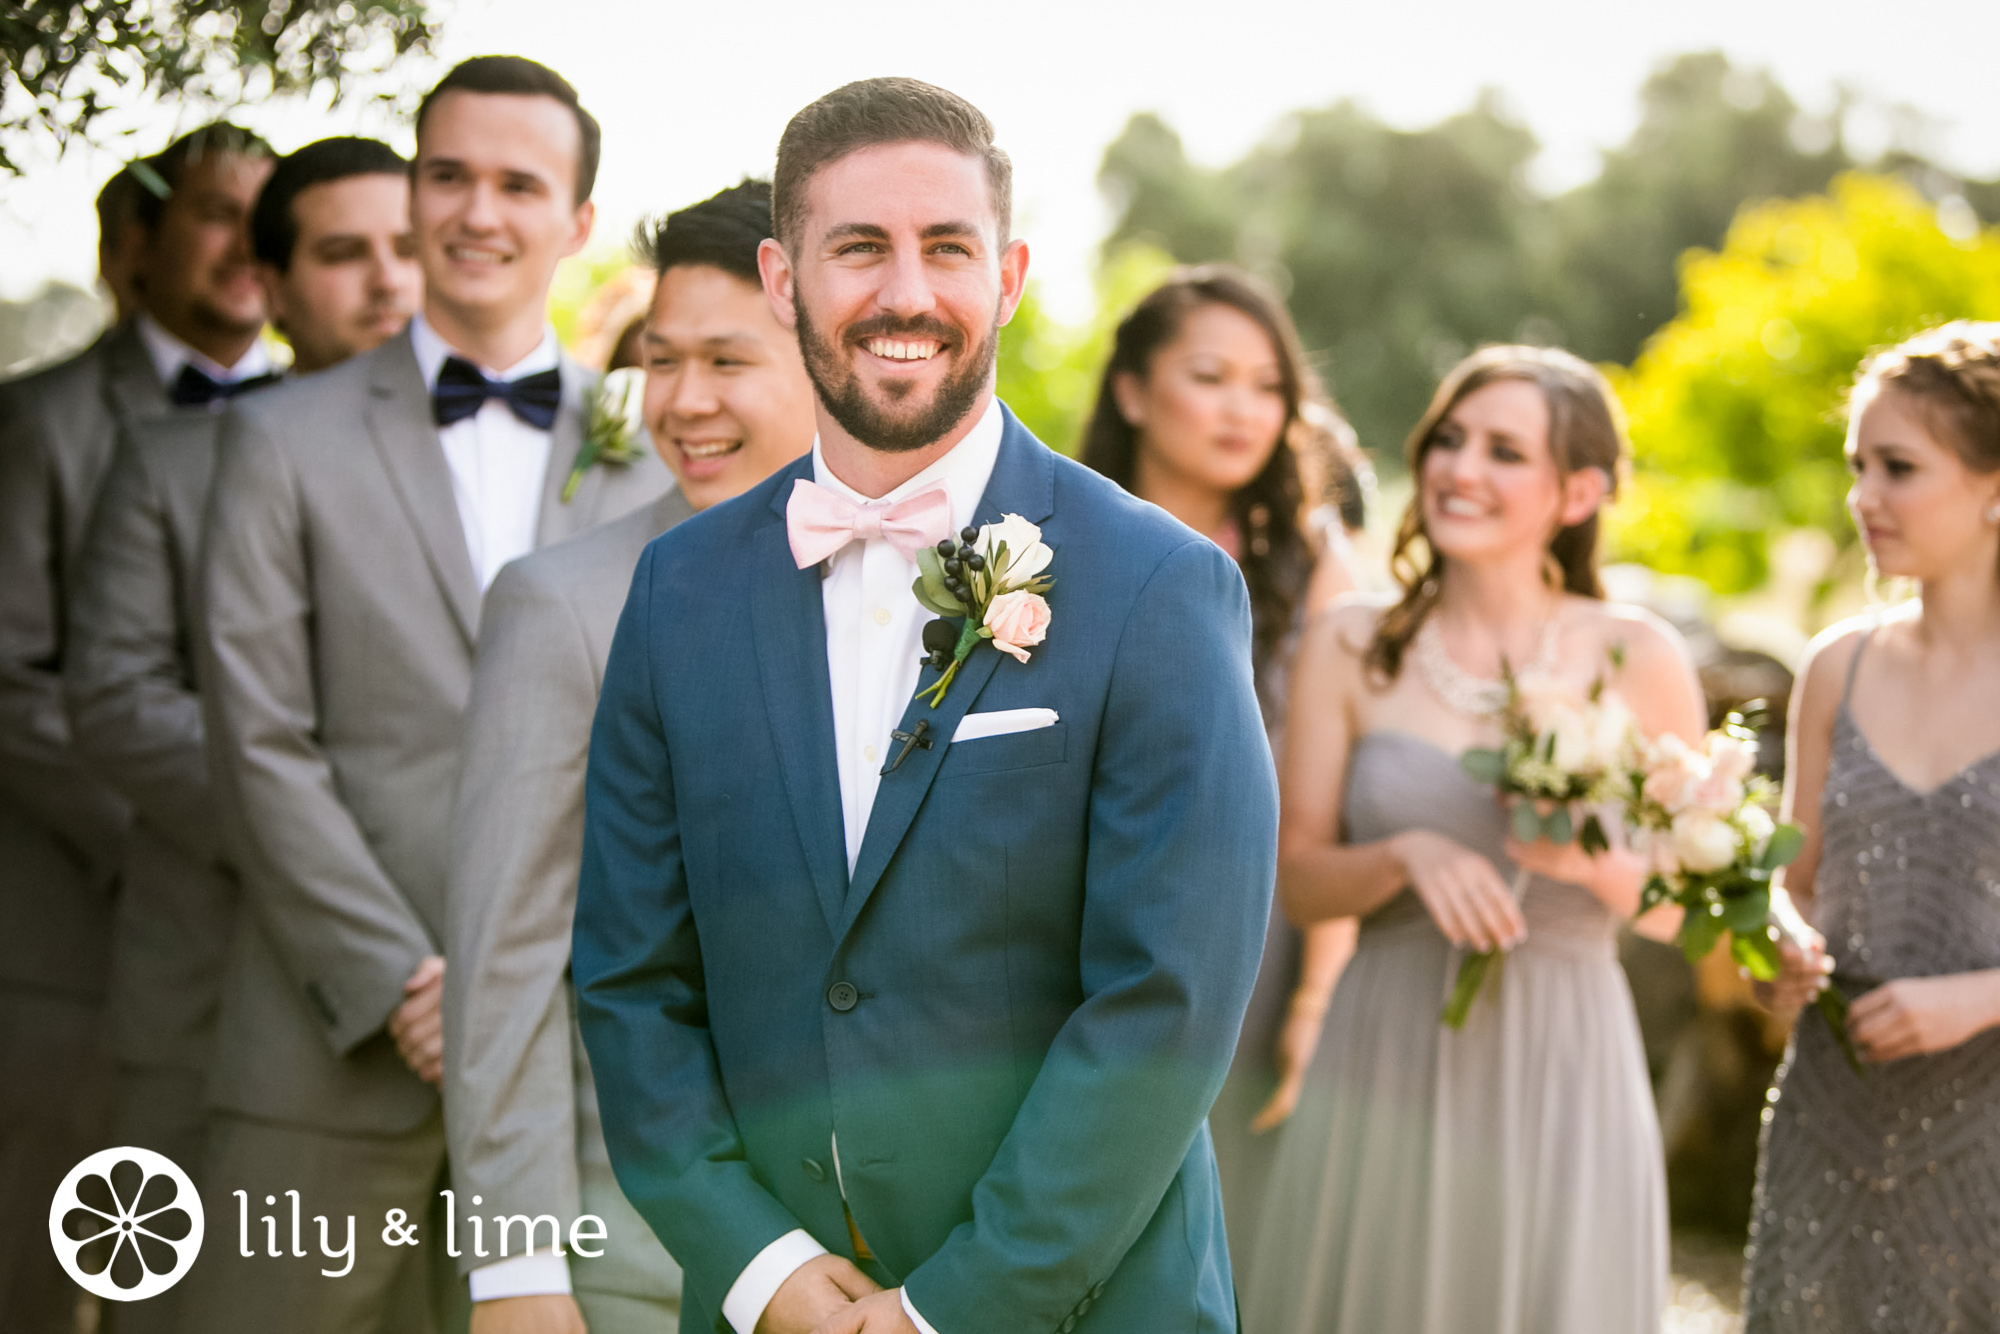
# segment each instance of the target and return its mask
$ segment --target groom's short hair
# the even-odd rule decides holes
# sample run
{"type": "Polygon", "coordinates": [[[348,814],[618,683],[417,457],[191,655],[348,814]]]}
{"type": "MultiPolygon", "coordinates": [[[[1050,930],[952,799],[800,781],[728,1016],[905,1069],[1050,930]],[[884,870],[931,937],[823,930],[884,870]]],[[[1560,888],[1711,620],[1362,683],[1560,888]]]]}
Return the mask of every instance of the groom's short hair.
{"type": "Polygon", "coordinates": [[[907,77],[883,77],[853,82],[825,95],[795,115],[781,136],[773,180],[773,212],[777,238],[790,250],[795,247],[804,218],[806,189],[815,172],[864,147],[928,141],[981,160],[987,172],[1000,241],[1005,243],[1011,231],[1011,161],[995,143],[992,123],[975,106],[947,90],[907,77]]]}
{"type": "Polygon", "coordinates": [[[707,199],[673,212],[650,226],[642,224],[634,245],[642,260],[662,275],[674,267],[701,265],[714,267],[756,286],[761,283],[757,254],[763,240],[772,236],[771,185],[766,181],[747,179],[707,199]]]}

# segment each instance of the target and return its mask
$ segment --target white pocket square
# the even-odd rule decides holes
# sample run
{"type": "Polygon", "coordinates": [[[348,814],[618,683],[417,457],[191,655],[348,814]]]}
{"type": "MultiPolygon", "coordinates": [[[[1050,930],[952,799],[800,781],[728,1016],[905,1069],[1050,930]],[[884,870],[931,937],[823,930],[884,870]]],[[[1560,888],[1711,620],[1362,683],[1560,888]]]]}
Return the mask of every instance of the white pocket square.
{"type": "Polygon", "coordinates": [[[1054,725],[1060,720],[1056,710],[1045,708],[1024,708],[980,713],[969,713],[963,716],[951,739],[955,743],[1046,728],[1054,725]]]}

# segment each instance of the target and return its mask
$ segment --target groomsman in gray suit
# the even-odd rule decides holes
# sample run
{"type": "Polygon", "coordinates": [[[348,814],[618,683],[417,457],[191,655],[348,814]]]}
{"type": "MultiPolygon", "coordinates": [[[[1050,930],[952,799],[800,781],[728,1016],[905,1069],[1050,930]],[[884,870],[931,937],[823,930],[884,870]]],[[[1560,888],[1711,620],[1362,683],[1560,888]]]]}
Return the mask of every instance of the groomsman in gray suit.
{"type": "Polygon", "coordinates": [[[565,1257],[548,1248],[504,1259],[467,1255],[475,1334],[631,1334],[672,1329],[678,1323],[680,1271],[616,1186],[604,1146],[588,1059],[576,1033],[567,968],[582,838],[584,770],[597,694],[612,635],[642,548],[683,517],[745,491],[810,448],[814,430],[812,390],[794,339],[762,296],[756,254],[771,230],[769,184],[749,180],[664,219],[647,245],[659,279],[643,336],[648,431],[680,485],[652,505],[580,538],[518,560],[502,571],[487,599],[468,719],[446,907],[445,1108],[454,1183],[462,1200],[479,1194],[485,1215],[555,1215],[566,1228],[579,1213],[606,1220],[602,1258],[565,1257]]]}
{"type": "MultiPolygon", "coordinates": [[[[194,644],[200,632],[193,605],[203,518],[221,415],[210,408],[167,408],[125,424],[86,538],[72,603],[65,677],[75,746],[135,812],[113,919],[107,1019],[117,1075],[112,1142],[151,1148],[198,1174],[204,1151],[206,1089],[225,948],[235,919],[237,888],[222,859],[221,836],[210,793],[194,644]]],[[[319,141],[278,161],[256,202],[250,228],[272,310],[295,351],[295,371],[315,371],[399,333],[415,309],[422,289],[410,234],[408,164],[385,144],[366,138],[319,141]]],[[[183,1289],[106,1312],[119,1334],[174,1330],[183,1289]]]]}
{"type": "Polygon", "coordinates": [[[231,125],[211,125],[183,136],[143,165],[160,193],[109,184],[100,200],[101,214],[117,233],[100,239],[106,286],[127,301],[142,286],[141,311],[71,359],[0,387],[0,1306],[10,1332],[71,1331],[76,1292],[46,1241],[49,1200],[72,1164],[104,1144],[110,1087],[100,1026],[111,931],[109,918],[128,814],[114,792],[86,770],[73,746],[63,706],[61,675],[70,650],[65,623],[88,517],[112,457],[118,423],[162,410],[183,367],[207,366],[221,394],[269,369],[259,340],[264,304],[249,262],[244,219],[270,165],[263,142],[231,125]]]}
{"type": "Polygon", "coordinates": [[[448,1184],[441,1110],[443,931],[451,810],[485,588],[509,560],[651,503],[669,484],[657,458],[606,451],[584,430],[595,380],[561,353],[545,311],[554,266],[587,240],[599,133],[567,81],[521,57],[484,57],[459,64],[426,96],[418,112],[411,215],[426,292],[408,332],[359,357],[238,403],[221,431],[206,531],[201,659],[211,771],[243,897],[224,979],[211,1087],[205,1254],[190,1275],[184,1328],[192,1334],[397,1334],[438,1329],[464,1303],[441,1232],[440,1189],[448,1184]],[[238,1243],[238,1190],[250,1211],[265,1212],[327,1217],[334,1249],[352,1216],[358,1244],[342,1261],[316,1253],[242,1256],[238,1243]],[[385,1225],[401,1222],[412,1245],[384,1241],[385,1225]]]}

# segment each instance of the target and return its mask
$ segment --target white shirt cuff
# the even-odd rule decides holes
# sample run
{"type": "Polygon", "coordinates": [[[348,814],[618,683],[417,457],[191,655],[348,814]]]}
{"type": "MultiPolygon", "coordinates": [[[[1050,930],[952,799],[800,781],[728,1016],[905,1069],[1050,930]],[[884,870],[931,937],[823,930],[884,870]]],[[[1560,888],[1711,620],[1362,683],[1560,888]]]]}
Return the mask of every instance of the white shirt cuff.
{"type": "Polygon", "coordinates": [[[939,1334],[924,1318],[912,1304],[905,1288],[898,1288],[902,1309],[921,1334],[939,1334]]]}
{"type": "Polygon", "coordinates": [[[749,1264],[732,1285],[722,1303],[722,1315],[738,1334],[754,1334],[757,1324],[769,1303],[786,1280],[804,1264],[829,1252],[804,1229],[794,1229],[767,1245],[749,1264]]]}
{"type": "Polygon", "coordinates": [[[505,1298],[535,1295],[570,1294],[572,1289],[566,1258],[550,1251],[541,1251],[500,1260],[472,1270],[469,1276],[470,1298],[474,1303],[505,1298]]]}

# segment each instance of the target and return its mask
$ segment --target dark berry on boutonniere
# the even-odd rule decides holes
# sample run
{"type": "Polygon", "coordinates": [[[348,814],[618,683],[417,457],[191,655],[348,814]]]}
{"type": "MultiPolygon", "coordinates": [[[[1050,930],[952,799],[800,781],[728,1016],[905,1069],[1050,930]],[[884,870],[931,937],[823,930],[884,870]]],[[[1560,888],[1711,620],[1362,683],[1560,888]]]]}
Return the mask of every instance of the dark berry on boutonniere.
{"type": "Polygon", "coordinates": [[[1054,583],[1044,572],[1053,558],[1037,526],[1016,515],[1006,515],[1000,523],[962,530],[957,545],[947,539],[917,553],[919,576],[912,589],[920,604],[940,618],[926,624],[923,631],[924,661],[940,673],[938,680],[918,694],[935,709],[967,657],[984,641],[1024,663],[1030,659],[1029,648],[1042,642],[1051,616],[1044,596],[1054,583]]]}

